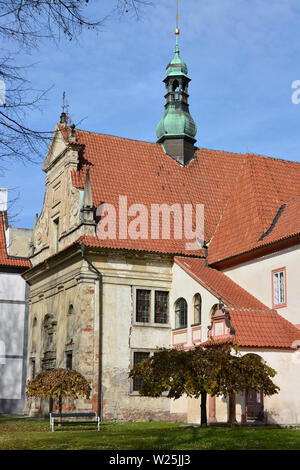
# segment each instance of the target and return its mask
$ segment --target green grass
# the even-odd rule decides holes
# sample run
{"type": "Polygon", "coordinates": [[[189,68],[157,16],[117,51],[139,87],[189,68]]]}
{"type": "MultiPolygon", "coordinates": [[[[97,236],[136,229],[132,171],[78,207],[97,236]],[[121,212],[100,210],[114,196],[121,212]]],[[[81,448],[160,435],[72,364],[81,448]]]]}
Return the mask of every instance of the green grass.
{"type": "Polygon", "coordinates": [[[102,423],[100,433],[93,427],[88,426],[62,427],[53,433],[49,431],[49,420],[34,420],[27,418],[10,418],[1,416],[0,421],[0,450],[105,450],[219,450],[229,450],[280,449],[300,449],[300,430],[262,427],[222,427],[214,426],[204,429],[191,427],[183,428],[179,424],[159,422],[143,423],[102,423]]]}

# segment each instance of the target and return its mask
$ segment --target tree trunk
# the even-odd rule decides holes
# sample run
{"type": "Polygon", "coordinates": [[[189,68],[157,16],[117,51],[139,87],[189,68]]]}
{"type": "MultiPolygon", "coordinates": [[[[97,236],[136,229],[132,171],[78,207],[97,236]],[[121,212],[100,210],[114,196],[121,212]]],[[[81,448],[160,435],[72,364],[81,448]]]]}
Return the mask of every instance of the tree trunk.
{"type": "Polygon", "coordinates": [[[59,414],[62,414],[62,398],[60,395],[59,400],[59,414]]]}
{"type": "Polygon", "coordinates": [[[207,427],[207,412],[206,408],[207,398],[207,392],[201,392],[201,427],[207,427]]]}
{"type": "Polygon", "coordinates": [[[236,395],[234,392],[233,394],[229,396],[229,413],[228,424],[233,425],[237,424],[236,415],[236,395]]]}
{"type": "MultiPolygon", "coordinates": [[[[59,414],[61,415],[62,413],[62,396],[60,396],[59,399],[59,414]]],[[[60,418],[60,423],[61,423],[61,417],[60,418]]],[[[61,424],[60,425],[59,423],[59,427],[61,427],[61,424]]]]}

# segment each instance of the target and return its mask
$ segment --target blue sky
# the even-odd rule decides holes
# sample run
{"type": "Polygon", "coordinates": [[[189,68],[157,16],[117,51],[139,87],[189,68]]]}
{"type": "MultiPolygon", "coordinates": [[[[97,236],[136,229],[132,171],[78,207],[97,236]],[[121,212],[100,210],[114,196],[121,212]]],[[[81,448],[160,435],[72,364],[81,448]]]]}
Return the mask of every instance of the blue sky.
{"type": "MultiPolygon", "coordinates": [[[[300,78],[300,0],[181,0],[180,13],[180,49],[182,58],[187,62],[192,80],[190,87],[190,111],[198,127],[197,146],[239,152],[251,152],[300,162],[300,106],[292,103],[292,82],[300,78]]],[[[19,56],[22,63],[36,63],[27,74],[36,89],[47,89],[51,87],[41,112],[37,111],[29,116],[30,125],[43,131],[53,129],[61,113],[62,94],[65,90],[73,121],[82,129],[148,141],[156,141],[155,128],[163,113],[164,97],[163,79],[166,65],[173,56],[175,38],[173,33],[175,25],[175,0],[153,0],[153,6],[146,9],[141,20],[137,21],[130,16],[109,18],[99,34],[85,32],[76,43],[63,40],[58,46],[44,41],[38,50],[19,56]]],[[[11,162],[6,164],[6,174],[0,178],[0,187],[16,188],[9,193],[12,199],[19,191],[20,197],[11,212],[20,212],[13,224],[21,227],[32,228],[36,212],[40,213],[43,201],[45,174],[41,171],[42,163],[34,165],[11,162]]],[[[100,18],[110,11],[113,0],[91,1],[87,11],[100,18]]]]}

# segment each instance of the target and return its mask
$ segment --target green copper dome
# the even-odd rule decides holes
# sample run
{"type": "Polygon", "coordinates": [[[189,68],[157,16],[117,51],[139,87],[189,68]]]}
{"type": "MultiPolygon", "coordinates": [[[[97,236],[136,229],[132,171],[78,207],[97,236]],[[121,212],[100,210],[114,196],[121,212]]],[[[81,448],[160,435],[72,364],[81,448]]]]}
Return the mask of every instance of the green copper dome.
{"type": "Polygon", "coordinates": [[[156,134],[159,141],[164,137],[171,136],[186,136],[192,138],[196,137],[197,131],[197,127],[193,119],[189,113],[172,107],[168,107],[165,112],[164,115],[158,124],[156,128],[156,134]]]}
{"type": "Polygon", "coordinates": [[[169,139],[173,137],[177,139],[181,137],[195,140],[195,138],[197,131],[197,127],[189,112],[188,96],[188,87],[190,80],[188,76],[188,68],[185,62],[180,58],[178,42],[178,36],[176,36],[176,43],[175,54],[172,60],[166,68],[166,76],[164,80],[167,92],[165,96],[166,100],[164,115],[156,127],[156,131],[158,142],[162,142],[165,139],[169,139]]]}
{"type": "Polygon", "coordinates": [[[187,65],[180,57],[179,52],[179,48],[178,44],[176,44],[175,53],[174,57],[167,67],[166,70],[166,77],[170,76],[183,75],[187,77],[188,77],[188,69],[187,65]]]}

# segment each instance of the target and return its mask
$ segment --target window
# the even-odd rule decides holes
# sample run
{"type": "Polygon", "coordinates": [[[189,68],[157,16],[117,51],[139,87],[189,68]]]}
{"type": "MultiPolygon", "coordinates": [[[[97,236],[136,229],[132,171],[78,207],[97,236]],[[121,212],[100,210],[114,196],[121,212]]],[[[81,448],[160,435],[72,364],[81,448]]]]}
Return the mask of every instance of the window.
{"type": "MultiPolygon", "coordinates": [[[[150,354],[149,352],[134,352],[134,365],[138,364],[138,363],[143,361],[149,358],[150,354]]],[[[134,378],[133,381],[133,391],[138,391],[141,387],[143,385],[143,381],[142,379],[134,378]]]]}
{"type": "Polygon", "coordinates": [[[194,312],[194,324],[201,324],[201,313],[202,301],[201,296],[200,294],[196,294],[194,297],[194,306],[193,304],[194,312]]]}
{"type": "Polygon", "coordinates": [[[35,317],[33,321],[32,330],[32,352],[34,352],[36,351],[37,337],[37,318],[35,317]]]}
{"type": "Polygon", "coordinates": [[[146,322],[144,323],[150,322],[150,314],[151,296],[151,292],[150,290],[146,290],[138,289],[136,292],[136,321],[139,322],[146,322]]]}
{"type": "Polygon", "coordinates": [[[177,300],[175,306],[175,327],[178,328],[183,328],[187,326],[187,303],[185,299],[181,298],[182,299],[177,300]]]}
{"type": "Polygon", "coordinates": [[[53,221],[54,223],[54,245],[56,253],[58,251],[59,235],[59,218],[58,218],[53,221]]]}
{"type": "Polygon", "coordinates": [[[286,301],[286,271],[284,267],[280,269],[272,272],[273,278],[273,307],[279,307],[286,306],[287,302],[286,301]]]}
{"type": "Polygon", "coordinates": [[[161,323],[166,324],[168,320],[168,311],[169,293],[165,291],[155,291],[155,323],[161,323]]]}
{"type": "Polygon", "coordinates": [[[66,369],[72,369],[72,352],[66,352],[66,369]]]}
{"type": "Polygon", "coordinates": [[[70,344],[73,343],[74,327],[74,309],[73,304],[70,304],[69,307],[67,314],[66,323],[67,323],[66,332],[66,344],[70,344]]]}
{"type": "Polygon", "coordinates": [[[33,380],[35,378],[36,364],[35,359],[32,359],[31,362],[31,379],[33,380]]]}

